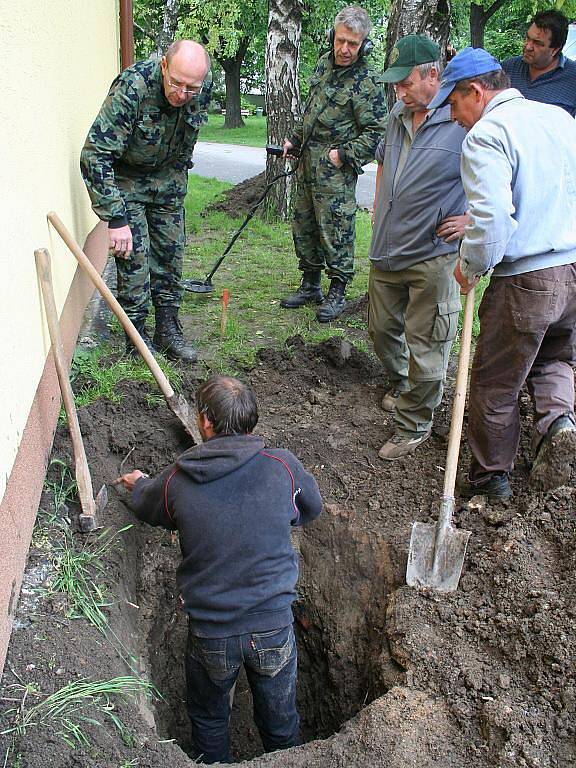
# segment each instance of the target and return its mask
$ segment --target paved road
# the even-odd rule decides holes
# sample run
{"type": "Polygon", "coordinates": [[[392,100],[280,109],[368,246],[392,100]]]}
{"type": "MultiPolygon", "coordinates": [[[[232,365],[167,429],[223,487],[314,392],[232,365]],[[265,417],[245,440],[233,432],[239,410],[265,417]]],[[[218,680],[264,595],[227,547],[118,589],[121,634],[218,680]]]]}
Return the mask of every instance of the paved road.
{"type": "MultiPolygon", "coordinates": [[[[194,152],[194,159],[195,165],[191,173],[233,183],[238,183],[259,173],[265,169],[266,159],[265,149],[237,145],[206,142],[198,142],[194,152]]],[[[357,199],[360,206],[371,210],[375,191],[376,164],[372,163],[364,167],[364,173],[359,178],[357,188],[357,199]]]]}

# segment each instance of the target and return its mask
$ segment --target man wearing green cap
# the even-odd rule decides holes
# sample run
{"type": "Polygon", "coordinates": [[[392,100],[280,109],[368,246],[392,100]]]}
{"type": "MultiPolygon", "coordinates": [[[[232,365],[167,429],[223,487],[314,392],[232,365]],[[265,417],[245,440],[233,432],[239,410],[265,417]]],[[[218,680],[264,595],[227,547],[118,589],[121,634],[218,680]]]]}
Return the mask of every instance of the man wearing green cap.
{"type": "Polygon", "coordinates": [[[369,285],[369,331],[377,354],[388,374],[389,388],[382,401],[383,410],[394,413],[394,433],[381,449],[378,455],[385,460],[395,460],[410,454],[430,436],[434,411],[440,402],[451,345],[456,333],[460,304],[458,286],[453,275],[459,243],[467,220],[465,198],[460,177],[460,151],[465,132],[451,120],[449,108],[429,110],[427,106],[439,89],[442,69],[439,46],[425,35],[408,35],[397,42],[391,54],[389,68],[384,72],[383,79],[394,84],[398,100],[391,112],[386,132],[377,149],[376,157],[378,164],[369,285]]]}

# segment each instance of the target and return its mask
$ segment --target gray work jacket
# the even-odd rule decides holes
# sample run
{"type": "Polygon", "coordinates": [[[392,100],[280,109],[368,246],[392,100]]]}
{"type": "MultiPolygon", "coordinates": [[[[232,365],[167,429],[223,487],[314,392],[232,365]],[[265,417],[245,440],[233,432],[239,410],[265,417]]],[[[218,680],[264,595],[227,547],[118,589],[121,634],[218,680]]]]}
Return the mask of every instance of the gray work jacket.
{"type": "Polygon", "coordinates": [[[458,241],[447,243],[437,237],[435,231],[442,220],[448,216],[464,214],[466,210],[466,202],[460,174],[461,145],[466,131],[450,120],[450,106],[443,107],[431,112],[415,134],[405,165],[394,189],[393,185],[405,129],[400,118],[404,105],[400,100],[391,111],[385,135],[378,145],[375,158],[382,166],[379,194],[376,201],[373,234],[369,256],[374,265],[384,271],[398,271],[435,257],[456,252],[458,248],[458,241]]]}

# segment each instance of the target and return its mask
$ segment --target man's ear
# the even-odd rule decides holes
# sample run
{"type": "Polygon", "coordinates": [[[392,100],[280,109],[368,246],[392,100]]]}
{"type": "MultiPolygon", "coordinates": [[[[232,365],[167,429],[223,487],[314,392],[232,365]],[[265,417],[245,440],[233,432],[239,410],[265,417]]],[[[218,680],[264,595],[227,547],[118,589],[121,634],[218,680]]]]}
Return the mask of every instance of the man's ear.
{"type": "Polygon", "coordinates": [[[472,82],[469,87],[474,92],[475,96],[475,100],[478,104],[484,97],[484,90],[478,83],[472,82]]]}
{"type": "Polygon", "coordinates": [[[198,413],[199,426],[201,431],[209,436],[213,436],[215,433],[213,424],[209,418],[203,413],[198,413]]]}

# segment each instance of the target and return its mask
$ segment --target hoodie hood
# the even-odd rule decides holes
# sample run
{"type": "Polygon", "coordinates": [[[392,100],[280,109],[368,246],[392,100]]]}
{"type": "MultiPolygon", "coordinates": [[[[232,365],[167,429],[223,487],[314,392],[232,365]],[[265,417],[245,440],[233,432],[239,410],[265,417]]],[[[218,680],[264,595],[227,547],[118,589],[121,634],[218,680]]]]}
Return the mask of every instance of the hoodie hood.
{"type": "Polygon", "coordinates": [[[188,450],[179,457],[176,464],[179,469],[184,472],[196,483],[207,483],[232,473],[247,463],[264,448],[264,442],[261,437],[253,435],[228,435],[224,436],[216,436],[203,443],[188,450]]]}

